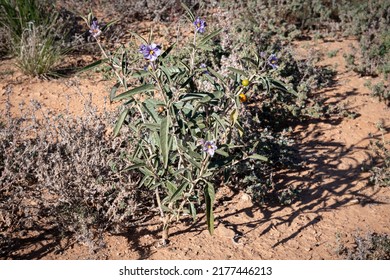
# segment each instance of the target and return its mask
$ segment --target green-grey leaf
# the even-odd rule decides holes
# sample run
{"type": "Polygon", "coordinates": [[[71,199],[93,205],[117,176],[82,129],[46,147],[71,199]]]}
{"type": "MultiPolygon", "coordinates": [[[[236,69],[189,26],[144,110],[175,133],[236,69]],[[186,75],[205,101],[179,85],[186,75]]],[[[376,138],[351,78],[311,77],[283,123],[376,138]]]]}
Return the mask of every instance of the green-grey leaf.
{"type": "Polygon", "coordinates": [[[161,58],[164,59],[167,55],[168,57],[168,55],[172,50],[176,44],[176,41],[175,43],[168,47],[164,52],[164,53],[161,54],[161,58]]]}
{"type": "Polygon", "coordinates": [[[268,79],[263,77],[262,78],[262,82],[265,87],[267,91],[268,94],[270,91],[270,83],[268,79]]]}
{"type": "Polygon", "coordinates": [[[197,215],[196,209],[194,205],[194,203],[190,202],[190,210],[193,220],[196,221],[196,213],[197,215]]]}
{"type": "Polygon", "coordinates": [[[125,168],[125,169],[122,170],[122,172],[124,172],[135,169],[138,169],[142,167],[145,167],[145,163],[137,163],[139,164],[135,164],[125,168]]]}
{"type": "Polygon", "coordinates": [[[155,90],[155,86],[152,84],[144,84],[144,85],[137,87],[122,93],[114,98],[113,97],[113,101],[121,100],[123,99],[127,99],[139,93],[151,91],[153,91],[155,90]]]}
{"type": "Polygon", "coordinates": [[[254,159],[260,160],[262,161],[266,161],[267,163],[268,159],[268,158],[264,156],[257,154],[253,154],[249,156],[249,158],[254,159]]]}
{"type": "Polygon", "coordinates": [[[143,168],[139,168],[139,169],[145,176],[154,177],[154,173],[152,171],[145,167],[141,167],[143,168]]]}
{"type": "Polygon", "coordinates": [[[234,73],[238,74],[245,77],[247,74],[242,70],[236,68],[230,67],[227,68],[234,73]]]}
{"type": "Polygon", "coordinates": [[[117,22],[119,22],[119,20],[113,20],[109,22],[101,28],[101,31],[104,32],[106,30],[112,25],[117,22]]]}
{"type": "Polygon", "coordinates": [[[129,111],[130,110],[126,109],[122,111],[116,124],[114,130],[114,137],[116,137],[118,135],[121,128],[125,119],[129,112],[129,111]]]}
{"type": "Polygon", "coordinates": [[[177,188],[171,181],[167,181],[166,184],[165,184],[168,190],[169,195],[172,196],[177,190],[177,188]]]}
{"type": "Polygon", "coordinates": [[[166,117],[162,119],[160,133],[160,144],[162,156],[163,157],[164,169],[166,169],[168,165],[169,146],[168,143],[169,125],[169,121],[168,117],[166,117]]]}
{"type": "Polygon", "coordinates": [[[130,31],[129,31],[131,34],[141,40],[144,44],[148,44],[147,40],[138,34],[134,32],[130,31]]]}
{"type": "Polygon", "coordinates": [[[211,116],[222,126],[224,130],[226,130],[225,125],[222,119],[214,112],[211,116]]]}
{"type": "Polygon", "coordinates": [[[229,157],[229,154],[226,152],[220,149],[218,149],[215,151],[218,155],[219,154],[225,157],[229,157]]]}
{"type": "Polygon", "coordinates": [[[209,67],[207,67],[207,69],[210,73],[216,77],[224,84],[225,84],[225,82],[223,76],[211,68],[209,67]]]}
{"type": "Polygon", "coordinates": [[[84,67],[77,71],[79,72],[79,73],[87,71],[92,69],[109,60],[107,59],[100,59],[102,60],[98,60],[84,67]]]}
{"type": "Polygon", "coordinates": [[[146,187],[150,181],[151,180],[153,179],[149,176],[144,176],[142,180],[140,181],[139,186],[145,185],[146,187]]]}
{"type": "Polygon", "coordinates": [[[256,62],[256,61],[251,58],[245,57],[244,57],[240,60],[246,61],[250,63],[254,66],[257,67],[258,66],[256,62]]]}
{"type": "Polygon", "coordinates": [[[188,6],[187,6],[183,3],[181,3],[182,6],[186,11],[189,17],[191,22],[194,22],[195,21],[195,17],[191,10],[190,10],[188,6]]]}
{"type": "Polygon", "coordinates": [[[286,92],[290,92],[296,95],[297,95],[297,92],[292,89],[288,89],[288,86],[282,82],[278,80],[272,79],[270,79],[271,82],[273,86],[274,87],[286,92]]]}
{"type": "Polygon", "coordinates": [[[118,82],[112,87],[110,94],[110,101],[112,101],[115,96],[117,90],[121,84],[122,83],[118,82]]]}
{"type": "Polygon", "coordinates": [[[170,201],[174,202],[175,200],[179,198],[179,197],[183,192],[189,184],[188,182],[185,182],[178,188],[177,189],[173,195],[171,196],[170,201]]]}
{"type": "Polygon", "coordinates": [[[194,166],[199,169],[201,169],[201,163],[196,161],[190,156],[188,154],[184,154],[188,161],[194,166]]]}
{"type": "Polygon", "coordinates": [[[203,37],[199,44],[200,45],[204,45],[208,41],[219,34],[223,29],[221,28],[217,30],[207,35],[208,36],[203,37]]]}
{"type": "Polygon", "coordinates": [[[189,93],[185,95],[183,95],[180,99],[180,101],[184,102],[192,100],[201,99],[206,96],[207,96],[207,93],[189,93]]]}
{"type": "Polygon", "coordinates": [[[141,125],[153,131],[159,131],[161,127],[160,128],[160,124],[154,123],[144,123],[141,125]]]}
{"type": "Polygon", "coordinates": [[[163,105],[163,103],[153,99],[147,99],[143,104],[143,105],[147,112],[151,115],[153,119],[156,123],[160,123],[160,119],[156,111],[156,106],[163,105]]]}
{"type": "Polygon", "coordinates": [[[143,70],[140,70],[131,75],[132,77],[137,78],[143,77],[151,75],[151,72],[143,70]]]}

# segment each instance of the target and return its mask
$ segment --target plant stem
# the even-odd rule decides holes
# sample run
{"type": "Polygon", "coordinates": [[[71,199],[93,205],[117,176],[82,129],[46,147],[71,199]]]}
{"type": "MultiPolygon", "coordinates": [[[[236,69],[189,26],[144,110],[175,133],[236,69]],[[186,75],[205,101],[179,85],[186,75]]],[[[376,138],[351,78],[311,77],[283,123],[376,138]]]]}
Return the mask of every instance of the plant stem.
{"type": "Polygon", "coordinates": [[[164,218],[164,212],[163,212],[160,198],[159,193],[159,188],[157,187],[155,191],[156,198],[157,202],[161,217],[164,218]]]}
{"type": "Polygon", "coordinates": [[[105,58],[109,60],[110,61],[110,65],[122,86],[124,86],[125,90],[127,90],[127,85],[119,74],[115,69],[115,65],[113,63],[110,59],[109,57],[100,43],[98,39],[96,39],[96,41],[105,58]]]}
{"type": "Polygon", "coordinates": [[[191,54],[190,65],[190,77],[193,74],[194,64],[196,49],[196,36],[197,32],[195,29],[194,33],[193,42],[193,49],[191,54]]]}

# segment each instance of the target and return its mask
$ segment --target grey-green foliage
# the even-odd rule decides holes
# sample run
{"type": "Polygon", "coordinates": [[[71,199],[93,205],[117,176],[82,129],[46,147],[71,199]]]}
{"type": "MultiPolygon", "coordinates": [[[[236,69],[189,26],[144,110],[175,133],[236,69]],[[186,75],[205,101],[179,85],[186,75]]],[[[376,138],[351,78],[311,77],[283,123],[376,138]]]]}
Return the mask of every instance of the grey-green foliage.
{"type": "Polygon", "coordinates": [[[235,15],[236,21],[234,27],[239,30],[245,43],[245,38],[249,33],[244,32],[251,28],[256,34],[260,29],[262,34],[259,40],[275,37],[284,41],[303,38],[313,35],[309,30],[315,30],[324,34],[331,32],[337,36],[343,34],[356,36],[360,42],[362,58],[360,63],[353,69],[358,72],[369,75],[382,73],[386,75],[390,74],[390,37],[389,33],[390,17],[390,2],[381,0],[366,1],[362,0],[344,0],[340,1],[328,0],[298,0],[282,1],[264,0],[254,1],[243,0],[239,1],[224,1],[224,6],[235,15]]]}
{"type": "Polygon", "coordinates": [[[375,166],[372,167],[370,171],[371,175],[370,182],[376,186],[386,187],[390,187],[390,151],[389,147],[390,141],[386,141],[384,137],[383,131],[386,131],[382,124],[377,125],[382,132],[382,137],[381,141],[378,140],[374,141],[370,140],[370,147],[373,154],[373,158],[375,166]]]}
{"type": "Polygon", "coordinates": [[[363,74],[373,75],[381,73],[387,76],[390,72],[390,33],[389,29],[390,21],[390,1],[372,0],[374,1],[356,1],[352,6],[345,2],[340,7],[340,19],[343,24],[343,30],[345,34],[357,36],[360,44],[361,60],[359,64],[355,66],[354,70],[363,74]]]}
{"type": "MultiPolygon", "coordinates": [[[[253,57],[257,54],[263,54],[262,60],[266,62],[271,54],[276,54],[279,60],[279,67],[274,71],[269,67],[264,67],[263,71],[269,72],[272,77],[282,80],[297,91],[297,97],[280,91],[270,95],[262,95],[258,100],[263,106],[261,119],[267,119],[275,127],[279,124],[285,123],[293,117],[299,119],[306,117],[317,117],[322,115],[324,111],[320,104],[322,96],[312,95],[313,91],[331,84],[335,73],[327,67],[322,67],[317,64],[320,58],[320,54],[313,51],[309,52],[307,56],[298,59],[294,50],[289,44],[289,39],[293,38],[290,31],[285,32],[282,27],[289,22],[283,18],[283,13],[289,11],[288,7],[291,2],[281,1],[280,7],[269,1],[240,1],[241,5],[230,2],[226,4],[227,13],[224,13],[225,17],[221,22],[227,21],[231,23],[225,36],[225,46],[232,58],[240,56],[253,57]]],[[[291,23],[287,25],[292,31],[296,29],[296,25],[291,23]]]]}
{"type": "MultiPolygon", "coordinates": [[[[112,101],[123,100],[125,104],[114,131],[117,136],[122,126],[127,125],[131,131],[129,138],[136,146],[134,152],[128,157],[133,164],[121,171],[138,170],[141,175],[138,185],[150,188],[155,191],[155,197],[163,222],[163,241],[168,237],[168,226],[174,220],[186,214],[196,219],[198,209],[205,204],[208,229],[212,235],[214,226],[213,209],[216,184],[226,168],[246,162],[260,162],[269,160],[259,153],[261,146],[259,141],[247,144],[244,136],[254,131],[248,131],[242,126],[245,108],[242,103],[244,95],[249,97],[249,88],[261,85],[265,93],[275,89],[279,91],[289,91],[284,84],[265,75],[260,66],[263,62],[258,56],[244,59],[251,62],[249,66],[242,65],[242,69],[229,68],[229,73],[224,76],[211,67],[202,67],[197,64],[197,56],[204,52],[213,51],[210,42],[220,34],[221,29],[203,34],[194,31],[194,38],[188,43],[184,45],[189,59],[179,61],[169,54],[175,50],[175,44],[165,49],[156,61],[148,61],[144,70],[133,68],[140,61],[140,55],[134,57],[134,49],[122,48],[112,56],[108,56],[102,62],[107,62],[112,68],[119,81],[113,88],[110,95],[112,101]],[[211,141],[218,146],[214,155],[206,152],[205,141],[211,141]],[[251,84],[246,87],[241,84],[242,79],[248,79],[251,84]]],[[[149,45],[153,42],[151,38],[147,39],[134,35],[142,44],[149,45]]],[[[195,17],[189,9],[185,7],[191,26],[195,17]]]]}
{"type": "MultiPolygon", "coordinates": [[[[121,170],[129,163],[123,153],[130,153],[131,145],[123,134],[113,140],[107,135],[107,129],[114,121],[115,113],[98,113],[96,108],[92,106],[91,101],[84,104],[84,111],[79,118],[66,113],[59,115],[44,110],[36,100],[29,105],[20,106],[20,118],[10,118],[10,111],[0,112],[0,255],[4,258],[15,258],[19,249],[26,247],[19,242],[20,236],[27,232],[39,235],[47,231],[56,231],[61,238],[73,237],[80,242],[89,245],[91,250],[101,243],[103,231],[119,232],[135,223],[151,205],[147,203],[139,205],[137,201],[144,201],[148,196],[148,191],[136,187],[136,175],[131,173],[121,177],[115,170],[121,170]]],[[[60,244],[55,250],[64,250],[60,244]]]]}
{"type": "Polygon", "coordinates": [[[372,84],[371,82],[365,84],[372,92],[371,93],[372,96],[376,97],[381,101],[385,102],[389,107],[390,105],[390,86],[385,84],[383,81],[380,82],[376,84],[372,84]]]}
{"type": "MultiPolygon", "coordinates": [[[[234,14],[239,21],[245,21],[248,27],[253,25],[257,28],[263,30],[264,35],[269,36],[276,36],[280,38],[291,40],[291,39],[304,37],[307,30],[320,29],[330,24],[338,9],[339,3],[335,1],[319,0],[307,1],[309,0],[295,0],[285,1],[263,0],[256,1],[246,0],[239,1],[223,1],[223,5],[234,14]]],[[[332,27],[333,30],[338,27],[332,27]]]]}
{"type": "Polygon", "coordinates": [[[346,255],[346,259],[357,260],[390,260],[390,238],[388,234],[374,233],[368,233],[364,236],[360,235],[356,235],[354,239],[355,244],[354,248],[347,250],[346,255]]]}

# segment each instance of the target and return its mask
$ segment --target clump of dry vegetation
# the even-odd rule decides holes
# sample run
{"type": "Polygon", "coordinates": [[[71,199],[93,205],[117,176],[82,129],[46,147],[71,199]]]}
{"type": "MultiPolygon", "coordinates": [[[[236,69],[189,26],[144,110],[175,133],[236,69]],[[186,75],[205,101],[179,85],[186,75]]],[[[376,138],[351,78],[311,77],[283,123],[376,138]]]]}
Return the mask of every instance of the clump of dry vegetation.
{"type": "Polygon", "coordinates": [[[352,249],[348,250],[346,254],[348,259],[357,260],[390,260],[390,237],[386,234],[371,233],[367,233],[365,236],[356,234],[354,239],[355,245],[352,249]]]}
{"type": "Polygon", "coordinates": [[[147,201],[140,206],[139,202],[148,192],[136,187],[137,176],[130,172],[123,174],[119,172],[127,164],[127,155],[131,150],[131,144],[126,138],[126,132],[113,140],[106,132],[113,114],[105,113],[102,118],[90,104],[86,104],[83,116],[77,118],[66,115],[58,115],[42,110],[38,102],[33,102],[29,105],[22,106],[22,118],[11,118],[7,111],[1,121],[0,132],[0,228],[1,257],[8,258],[13,249],[21,247],[15,243],[37,233],[55,232],[57,237],[71,237],[82,243],[88,244],[93,250],[100,241],[103,231],[120,231],[142,219],[144,211],[148,206],[147,201]]]}

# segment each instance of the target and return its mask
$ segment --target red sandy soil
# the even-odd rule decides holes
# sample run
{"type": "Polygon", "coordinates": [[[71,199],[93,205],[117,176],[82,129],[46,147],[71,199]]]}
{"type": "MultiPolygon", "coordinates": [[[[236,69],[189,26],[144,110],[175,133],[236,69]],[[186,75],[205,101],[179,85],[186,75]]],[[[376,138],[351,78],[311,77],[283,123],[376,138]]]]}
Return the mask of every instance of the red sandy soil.
{"type": "MultiPolygon", "coordinates": [[[[357,43],[352,40],[339,41],[309,41],[296,44],[297,55],[305,55],[308,49],[317,49],[326,55],[320,64],[331,66],[338,72],[332,87],[320,90],[316,94],[324,96],[327,104],[340,105],[358,114],[356,118],[341,118],[335,117],[314,120],[298,125],[293,132],[297,140],[296,146],[300,154],[305,160],[305,168],[300,171],[285,170],[275,174],[276,184],[297,186],[302,189],[298,200],[290,206],[260,206],[253,203],[249,195],[226,188],[220,188],[217,193],[217,201],[215,211],[216,230],[213,236],[209,235],[203,214],[195,223],[185,220],[172,226],[170,230],[170,242],[168,246],[160,246],[160,221],[157,217],[121,235],[105,234],[103,248],[94,251],[86,244],[62,242],[65,250],[56,253],[52,251],[43,255],[43,259],[226,259],[339,259],[340,244],[352,245],[354,234],[372,232],[390,234],[390,188],[368,185],[370,174],[362,168],[370,159],[369,139],[381,139],[382,135],[376,124],[381,121],[386,129],[383,136],[389,141],[390,113],[385,104],[370,96],[370,90],[363,85],[370,79],[347,70],[342,54],[349,52],[349,43],[357,43]],[[326,53],[333,50],[339,50],[335,57],[329,58],[326,53]]],[[[28,103],[30,99],[38,100],[43,107],[59,112],[69,109],[75,115],[82,114],[84,101],[92,97],[92,101],[101,111],[105,106],[112,111],[118,105],[105,102],[112,82],[103,80],[100,75],[83,74],[70,78],[45,81],[24,76],[6,60],[0,62],[0,110],[4,109],[7,98],[6,89],[12,90],[9,96],[12,114],[19,115],[19,102],[28,103]]],[[[33,259],[34,253],[51,244],[51,239],[27,246],[15,254],[33,259]]]]}

